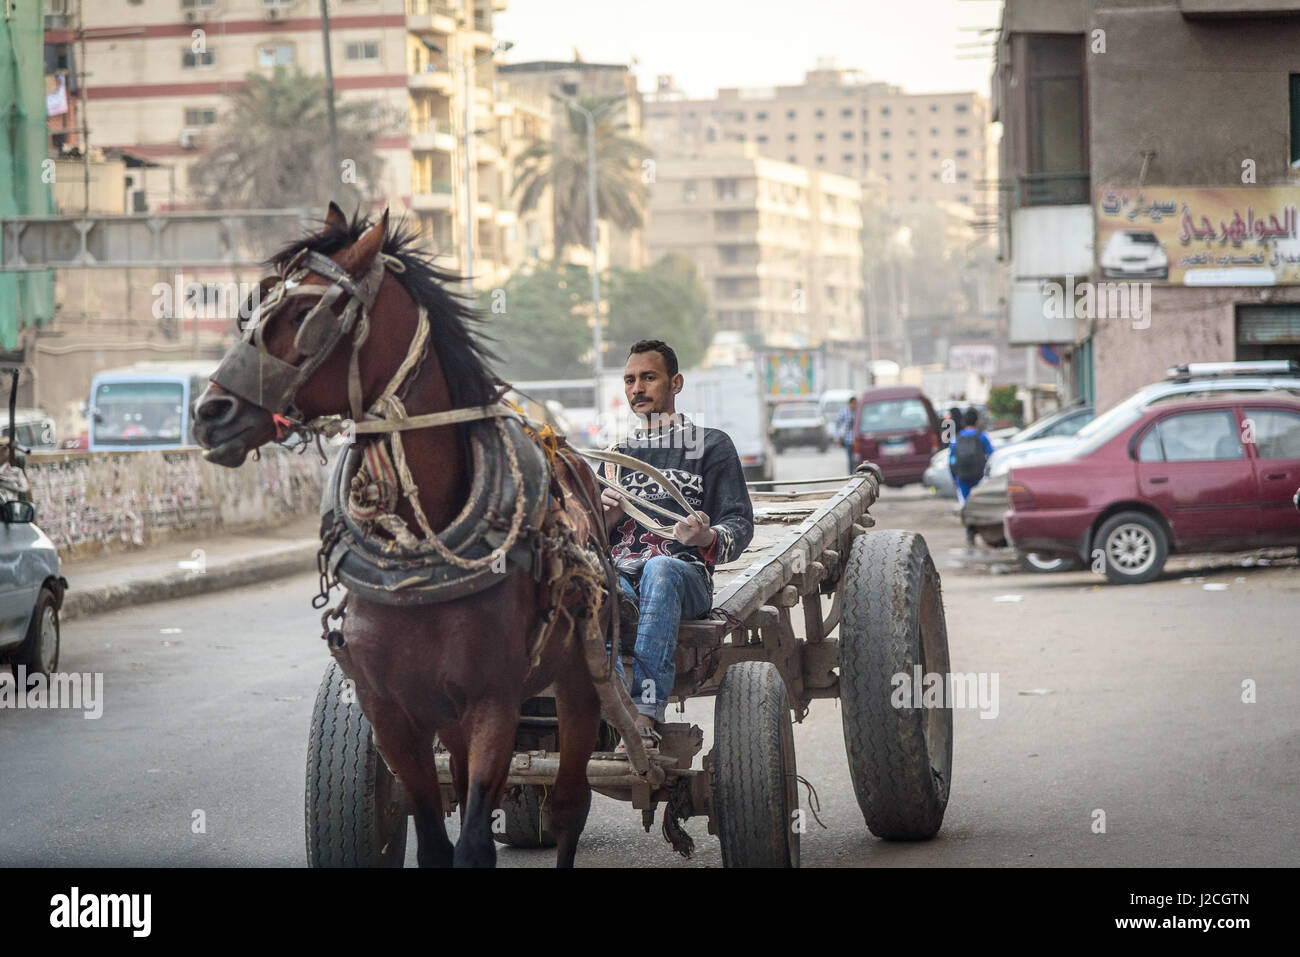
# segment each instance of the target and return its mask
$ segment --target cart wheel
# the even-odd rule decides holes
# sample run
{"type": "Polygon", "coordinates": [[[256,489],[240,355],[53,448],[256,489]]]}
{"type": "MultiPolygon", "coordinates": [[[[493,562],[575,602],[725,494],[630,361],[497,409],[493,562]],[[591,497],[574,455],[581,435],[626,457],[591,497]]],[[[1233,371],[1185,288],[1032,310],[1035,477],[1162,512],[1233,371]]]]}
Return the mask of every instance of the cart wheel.
{"type": "Polygon", "coordinates": [[[371,725],[362,713],[336,661],[329,662],[315,701],[308,748],[305,811],[308,866],[315,867],[403,867],[407,836],[407,814],[403,791],[385,764],[374,743],[371,725]]]}
{"type": "Polygon", "coordinates": [[[799,833],[795,818],[798,807],[796,767],[789,702],[785,685],[776,667],[768,662],[748,661],[732,665],[723,677],[715,701],[715,745],[713,753],[714,801],[723,867],[799,867],[799,833]]]}
{"type": "Polygon", "coordinates": [[[939,577],[922,536],[897,529],[862,533],[853,543],[846,569],[843,618],[840,628],[840,681],[843,729],[854,789],[869,830],[887,840],[928,840],[939,831],[949,797],[952,750],[952,701],[943,700],[943,707],[895,706],[896,675],[905,676],[908,691],[914,688],[914,665],[921,668],[923,688],[926,674],[938,674],[945,690],[949,685],[949,653],[939,577]]]}
{"type": "Polygon", "coordinates": [[[500,807],[504,812],[505,832],[492,834],[496,841],[504,845],[519,848],[550,848],[556,846],[555,837],[542,816],[542,807],[546,799],[542,787],[529,785],[509,787],[503,797],[500,807]]]}

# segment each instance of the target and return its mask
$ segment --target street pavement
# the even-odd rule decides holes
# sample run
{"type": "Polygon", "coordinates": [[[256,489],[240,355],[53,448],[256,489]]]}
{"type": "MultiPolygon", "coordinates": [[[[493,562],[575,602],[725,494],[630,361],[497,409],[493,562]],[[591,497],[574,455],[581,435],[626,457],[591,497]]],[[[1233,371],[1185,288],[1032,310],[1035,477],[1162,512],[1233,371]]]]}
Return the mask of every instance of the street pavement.
{"type": "MultiPolygon", "coordinates": [[[[817,790],[824,830],[813,821],[802,837],[802,866],[1300,865],[1300,780],[1294,749],[1300,734],[1300,656],[1295,648],[1300,572],[1294,557],[1262,565],[1254,556],[1175,558],[1160,581],[1142,586],[1111,586],[1088,571],[1049,576],[1022,574],[998,552],[967,550],[951,505],[915,487],[885,490],[872,512],[880,526],[924,533],[942,575],[953,670],[998,677],[997,716],[956,710],[952,794],[941,834],[928,843],[888,844],[868,834],[849,781],[837,700],[817,701],[795,732],[798,770],[817,790]],[[1254,682],[1254,703],[1243,703],[1243,683],[1254,682]]],[[[304,573],[249,587],[95,615],[65,624],[62,670],[105,673],[104,716],[88,721],[80,713],[0,709],[0,865],[304,865],[303,780],[311,707],[328,658],[310,602],[315,576],[304,573]]],[[[684,862],[626,806],[596,795],[577,861],[584,866],[720,866],[718,847],[700,819],[687,822],[699,853],[684,862]]],[[[793,452],[778,461],[778,478],[843,474],[842,453],[793,452]]],[[[697,698],[669,719],[697,722],[711,742],[714,702],[697,698]]],[[[500,849],[502,866],[553,866],[554,852],[500,849]]]]}

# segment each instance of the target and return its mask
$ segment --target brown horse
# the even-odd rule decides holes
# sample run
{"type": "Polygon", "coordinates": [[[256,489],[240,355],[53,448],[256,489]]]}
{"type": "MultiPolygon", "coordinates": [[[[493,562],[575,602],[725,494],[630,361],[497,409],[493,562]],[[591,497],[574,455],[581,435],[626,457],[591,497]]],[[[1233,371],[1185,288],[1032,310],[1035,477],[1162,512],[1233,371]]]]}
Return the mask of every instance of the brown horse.
{"type": "MultiPolygon", "coordinates": [[[[556,696],[561,769],[548,800],[559,866],[572,866],[591,800],[585,771],[597,739],[602,710],[576,626],[557,626],[540,649],[531,643],[547,606],[546,575],[539,583],[527,568],[510,567],[487,590],[435,604],[387,604],[348,594],[340,649],[330,649],[355,687],[358,702],[374,728],[377,746],[413,801],[420,866],[494,866],[496,857],[490,818],[504,796],[522,702],[551,685],[556,696]],[[447,749],[463,826],[454,849],[446,833],[434,750],[435,734],[447,749]]],[[[387,212],[376,224],[346,218],[332,202],[322,231],[282,250],[270,261],[280,275],[263,280],[264,291],[304,260],[311,271],[296,283],[303,288],[253,320],[260,326],[246,352],[254,364],[266,362],[252,348],[289,365],[259,365],[257,389],[281,372],[307,377],[282,390],[292,402],[287,408],[268,408],[220,385],[220,370],[195,407],[195,435],[214,463],[237,468],[251,450],[283,437],[290,410],[301,420],[354,413],[357,397],[368,410],[403,364],[423,320],[430,336],[401,393],[407,416],[491,405],[501,390],[474,331],[475,314],[442,287],[455,278],[436,270],[401,227],[389,234],[387,212]],[[312,354],[302,342],[318,343],[321,331],[307,332],[311,310],[331,284],[329,264],[309,256],[318,252],[346,274],[324,298],[341,307],[348,299],[370,298],[362,340],[346,335],[312,354]],[[361,396],[349,395],[349,379],[360,383],[361,396]]],[[[444,529],[458,517],[469,493],[474,469],[464,423],[403,430],[405,461],[418,486],[417,504],[434,530],[444,529]]],[[[556,462],[565,519],[584,537],[601,524],[583,505],[599,500],[589,469],[562,447],[556,462]]],[[[418,528],[414,503],[402,496],[395,512],[411,530],[418,528]]],[[[602,589],[597,621],[605,623],[610,612],[602,589]]],[[[384,442],[381,434],[360,436],[360,443],[384,442]]]]}

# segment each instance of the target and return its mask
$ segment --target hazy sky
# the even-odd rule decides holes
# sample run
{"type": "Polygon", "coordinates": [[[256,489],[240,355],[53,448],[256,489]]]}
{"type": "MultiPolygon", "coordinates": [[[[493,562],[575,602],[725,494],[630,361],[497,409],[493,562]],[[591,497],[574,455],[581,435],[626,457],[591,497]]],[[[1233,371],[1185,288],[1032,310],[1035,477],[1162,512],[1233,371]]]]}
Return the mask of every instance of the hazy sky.
{"type": "Polygon", "coordinates": [[[497,15],[493,32],[498,38],[515,42],[506,62],[546,59],[571,59],[575,46],[586,61],[632,63],[642,91],[653,89],[656,75],[668,72],[691,97],[711,97],[718,87],[757,87],[799,83],[820,57],[833,57],[839,67],[862,69],[870,78],[900,85],[908,92],[974,90],[987,96],[992,65],[991,47],[958,47],[992,39],[972,28],[995,27],[1000,20],[1000,0],[667,0],[509,0],[508,10],[497,15]],[[960,55],[978,54],[979,59],[958,59],[960,55]]]}

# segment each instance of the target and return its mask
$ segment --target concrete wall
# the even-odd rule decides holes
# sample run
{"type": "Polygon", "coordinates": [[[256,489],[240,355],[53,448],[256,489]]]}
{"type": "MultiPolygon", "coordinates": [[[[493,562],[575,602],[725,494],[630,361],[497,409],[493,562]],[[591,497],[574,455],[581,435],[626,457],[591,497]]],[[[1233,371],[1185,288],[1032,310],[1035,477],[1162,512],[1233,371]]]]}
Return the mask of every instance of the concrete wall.
{"type": "Polygon", "coordinates": [[[1133,319],[1098,319],[1093,326],[1096,402],[1097,411],[1104,411],[1140,387],[1162,379],[1170,366],[1193,362],[1222,362],[1235,360],[1235,313],[1237,305],[1300,302],[1300,287],[1275,287],[1260,290],[1237,287],[1155,287],[1152,291],[1150,328],[1135,328],[1133,319]]]}
{"type": "Polygon", "coordinates": [[[237,470],[207,464],[198,451],[107,453],[50,453],[30,456],[27,469],[38,522],[65,558],[106,550],[144,547],[180,531],[206,531],[242,525],[272,526],[317,513],[325,472],[314,452],[300,455],[269,447],[258,461],[249,461],[237,470]]]}

